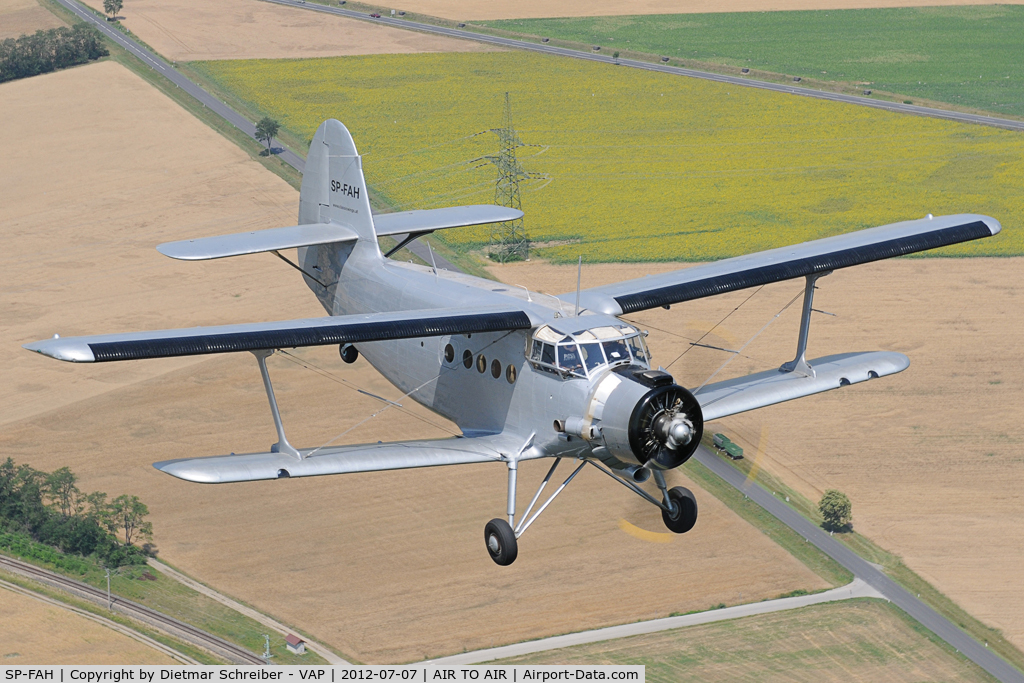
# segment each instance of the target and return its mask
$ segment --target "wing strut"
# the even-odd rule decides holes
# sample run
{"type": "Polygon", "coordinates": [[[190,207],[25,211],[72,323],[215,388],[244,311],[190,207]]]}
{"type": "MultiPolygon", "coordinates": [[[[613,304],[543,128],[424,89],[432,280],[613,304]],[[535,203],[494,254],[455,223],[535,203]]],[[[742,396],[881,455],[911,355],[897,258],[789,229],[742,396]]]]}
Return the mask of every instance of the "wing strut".
{"type": "Polygon", "coordinates": [[[813,298],[817,279],[829,275],[833,271],[805,275],[805,288],[801,323],[795,360],[784,363],[780,368],[780,372],[794,372],[812,378],[816,377],[812,367],[806,361],[805,356],[809,332],[810,319],[813,308],[813,298]]]}
{"type": "Polygon", "coordinates": [[[302,454],[289,443],[285,434],[277,403],[266,364],[266,358],[273,354],[275,350],[260,349],[252,352],[258,362],[278,436],[278,442],[271,446],[270,452],[287,454],[301,461],[303,458],[302,454]]]}

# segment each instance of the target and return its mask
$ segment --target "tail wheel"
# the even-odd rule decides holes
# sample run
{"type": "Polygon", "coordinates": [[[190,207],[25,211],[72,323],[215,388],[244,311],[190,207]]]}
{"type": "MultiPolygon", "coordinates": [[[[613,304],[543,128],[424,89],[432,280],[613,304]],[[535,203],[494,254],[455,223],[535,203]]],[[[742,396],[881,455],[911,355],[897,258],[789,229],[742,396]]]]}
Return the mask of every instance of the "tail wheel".
{"type": "Polygon", "coordinates": [[[511,565],[516,560],[518,553],[518,545],[514,531],[506,521],[501,519],[492,519],[485,527],[485,543],[491,558],[495,563],[501,566],[511,565]]]}
{"type": "Polygon", "coordinates": [[[667,528],[674,533],[684,533],[692,529],[696,522],[698,511],[696,499],[691,491],[684,487],[674,487],[668,491],[668,497],[672,508],[671,512],[663,510],[663,519],[667,528]]]}

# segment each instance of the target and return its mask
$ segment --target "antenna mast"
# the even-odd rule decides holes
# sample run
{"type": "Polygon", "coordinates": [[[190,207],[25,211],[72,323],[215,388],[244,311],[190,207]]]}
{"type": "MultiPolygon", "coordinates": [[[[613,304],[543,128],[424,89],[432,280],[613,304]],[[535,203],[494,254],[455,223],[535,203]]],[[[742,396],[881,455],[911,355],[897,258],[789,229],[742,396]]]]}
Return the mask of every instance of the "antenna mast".
{"type": "MultiPolygon", "coordinates": [[[[499,173],[495,193],[495,204],[521,210],[520,181],[529,177],[518,163],[516,156],[516,148],[524,146],[513,127],[510,95],[506,91],[502,128],[492,130],[499,138],[501,147],[498,156],[487,157],[498,167],[499,173]]],[[[512,221],[496,224],[492,227],[490,237],[490,258],[502,263],[529,259],[529,241],[521,218],[512,221]]]]}

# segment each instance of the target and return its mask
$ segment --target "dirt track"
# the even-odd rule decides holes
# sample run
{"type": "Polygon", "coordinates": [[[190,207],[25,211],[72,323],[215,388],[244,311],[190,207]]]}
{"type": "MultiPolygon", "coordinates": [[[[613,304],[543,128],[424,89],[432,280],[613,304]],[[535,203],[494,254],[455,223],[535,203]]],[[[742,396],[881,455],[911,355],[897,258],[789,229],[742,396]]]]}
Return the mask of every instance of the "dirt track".
{"type": "MultiPolygon", "coordinates": [[[[478,43],[400,30],[349,19],[279,6],[253,0],[224,0],[214,3],[198,3],[187,0],[127,0],[120,15],[122,24],[161,54],[172,61],[302,58],[370,54],[477,51],[492,49],[478,43]]],[[[102,12],[103,0],[84,0],[88,5],[102,12]]]]}
{"type": "MultiPolygon", "coordinates": [[[[820,281],[814,307],[839,314],[835,317],[815,315],[810,334],[808,358],[843,352],[879,349],[906,352],[912,365],[901,375],[734,417],[715,424],[754,457],[764,430],[767,443],[761,465],[816,502],[826,488],[839,488],[852,498],[855,527],[888,550],[903,556],[908,565],[985,623],[996,627],[1020,647],[1024,647],[1024,566],[1021,549],[1024,545],[1024,497],[1019,486],[1024,477],[1024,379],[1020,274],[1024,259],[908,259],[882,262],[840,271],[820,281]]],[[[668,365],[752,292],[746,291],[629,316],[645,325],[657,364],[668,365]]],[[[702,342],[736,350],[802,289],[802,281],[768,286],[702,342]]],[[[728,365],[719,380],[774,367],[793,357],[799,321],[799,301],[744,351],[747,356],[728,365]]],[[[576,268],[533,263],[492,269],[504,281],[564,292],[575,289],[576,268]]],[[[669,368],[686,386],[698,386],[728,358],[723,352],[694,348],[669,368]]],[[[632,265],[584,265],[583,287],[673,269],[673,264],[632,265]]]]}
{"type": "MultiPolygon", "coordinates": [[[[405,661],[534,637],[768,597],[825,584],[764,536],[702,491],[700,528],[667,544],[646,542],[619,530],[620,518],[650,532],[664,531],[656,511],[595,472],[582,474],[523,539],[518,563],[502,573],[485,556],[482,525],[504,509],[505,472],[499,465],[214,487],[187,484],[157,472],[149,463],[171,458],[266,449],[273,440],[273,428],[254,360],[249,355],[92,366],[67,365],[20,350],[20,343],[49,336],[321,315],[318,305],[291,270],[265,254],[202,264],[171,261],[152,250],[160,241],[292,224],[298,193],[119,65],[105,62],[0,86],[0,115],[9,129],[6,172],[0,180],[0,245],[6,282],[0,289],[0,335],[9,349],[0,376],[5,388],[0,426],[0,454],[47,470],[67,465],[80,475],[82,489],[139,495],[150,507],[162,557],[189,573],[366,662],[405,661]]],[[[289,436],[299,446],[323,444],[382,407],[379,402],[278,356],[269,361],[289,436]]],[[[446,436],[452,427],[408,402],[409,412],[392,410],[341,437],[340,443],[446,436]]],[[[344,367],[333,348],[304,351],[301,355],[371,393],[397,399],[397,392],[363,362],[344,367]]],[[[545,465],[535,463],[522,469],[523,490],[538,482],[545,465]]]]}
{"type": "Polygon", "coordinates": [[[23,34],[30,34],[40,29],[47,29],[66,25],[52,13],[41,6],[34,0],[0,0],[0,40],[19,37],[23,34]]]}
{"type": "MultiPolygon", "coordinates": [[[[723,3],[712,0],[638,0],[626,2],[622,0],[568,0],[554,5],[543,0],[523,0],[513,3],[500,0],[479,0],[470,4],[454,0],[411,0],[399,6],[403,10],[456,20],[483,20],[528,18],[599,16],[728,12],[755,12],[787,10],[844,9],[991,4],[991,0],[729,0],[723,3]]],[[[1016,1],[1003,4],[1018,4],[1016,1]]]]}

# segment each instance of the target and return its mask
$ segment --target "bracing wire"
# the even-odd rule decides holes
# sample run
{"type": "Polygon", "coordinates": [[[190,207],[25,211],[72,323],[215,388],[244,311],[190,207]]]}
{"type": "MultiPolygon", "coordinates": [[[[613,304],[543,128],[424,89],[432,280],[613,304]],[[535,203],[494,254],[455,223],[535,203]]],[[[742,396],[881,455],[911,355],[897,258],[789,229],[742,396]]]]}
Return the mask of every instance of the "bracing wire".
{"type": "MultiPolygon", "coordinates": [[[[699,344],[716,329],[723,324],[726,320],[740,309],[744,305],[748,302],[759,292],[763,289],[765,285],[761,285],[742,302],[705,333],[694,343],[699,344]]],[[[664,368],[667,370],[691,350],[695,347],[692,345],[687,348],[674,360],[664,368]]]]}
{"type": "Polygon", "coordinates": [[[726,367],[736,356],[741,354],[746,348],[751,343],[789,308],[794,303],[803,295],[802,291],[795,296],[759,330],[749,339],[740,348],[736,353],[732,355],[695,390],[693,392],[695,395],[726,367]]]}

